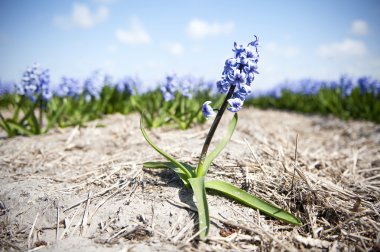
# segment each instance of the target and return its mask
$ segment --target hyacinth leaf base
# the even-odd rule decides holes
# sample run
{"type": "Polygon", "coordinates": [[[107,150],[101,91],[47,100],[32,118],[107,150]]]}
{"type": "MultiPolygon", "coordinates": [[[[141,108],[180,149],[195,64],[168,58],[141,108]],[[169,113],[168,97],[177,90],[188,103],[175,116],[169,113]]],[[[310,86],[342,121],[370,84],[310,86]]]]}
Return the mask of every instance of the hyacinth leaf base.
{"type": "Polygon", "coordinates": [[[205,181],[207,171],[210,164],[222,150],[231,137],[236,125],[238,117],[236,113],[230,123],[226,134],[215,148],[204,160],[202,170],[198,175],[194,166],[178,161],[154,144],[147,134],[144,128],[144,121],[142,115],[140,122],[140,128],[144,137],[151,146],[159,153],[169,161],[167,162],[145,162],[143,165],[144,168],[155,169],[171,169],[178,175],[186,187],[190,187],[193,191],[198,211],[199,225],[199,235],[200,239],[205,240],[209,232],[210,224],[207,199],[206,196],[206,189],[216,191],[226,196],[235,200],[240,203],[257,210],[267,215],[293,225],[300,225],[301,221],[292,214],[274,205],[264,201],[229,183],[217,180],[205,181]]]}
{"type": "Polygon", "coordinates": [[[199,228],[199,233],[200,239],[205,240],[207,237],[209,230],[210,224],[207,197],[206,199],[205,181],[205,177],[196,177],[194,178],[189,178],[188,180],[190,184],[194,194],[196,201],[196,205],[198,210],[199,228]]]}
{"type": "Polygon", "coordinates": [[[199,176],[205,176],[207,173],[208,169],[212,162],[220,153],[224,148],[231,138],[234,131],[236,127],[238,120],[238,115],[239,114],[235,113],[229,124],[226,134],[224,136],[219,142],[215,148],[211,153],[207,155],[204,161],[199,164],[198,171],[199,176]]]}
{"type": "Polygon", "coordinates": [[[144,129],[143,125],[144,121],[142,116],[141,118],[140,123],[140,128],[144,137],[149,144],[159,153],[168,160],[181,170],[182,173],[186,174],[186,175],[188,178],[195,177],[193,172],[190,170],[189,170],[183,165],[179,162],[173,157],[162,150],[151,141],[151,140],[144,129]]]}

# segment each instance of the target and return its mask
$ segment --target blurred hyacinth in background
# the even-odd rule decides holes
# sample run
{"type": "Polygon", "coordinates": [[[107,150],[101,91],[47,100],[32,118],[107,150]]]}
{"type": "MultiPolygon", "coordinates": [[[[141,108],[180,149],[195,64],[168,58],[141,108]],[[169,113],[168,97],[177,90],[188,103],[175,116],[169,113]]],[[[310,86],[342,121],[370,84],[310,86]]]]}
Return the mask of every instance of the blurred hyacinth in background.
{"type": "Polygon", "coordinates": [[[174,99],[175,97],[175,92],[177,91],[178,87],[178,83],[177,76],[175,75],[167,75],[164,82],[163,83],[160,88],[161,91],[165,101],[170,101],[174,99]]]}
{"type": "Polygon", "coordinates": [[[52,95],[52,91],[50,85],[50,78],[49,69],[44,69],[39,65],[35,63],[30,67],[27,68],[23,74],[22,79],[20,85],[18,85],[19,89],[18,90],[19,94],[24,95],[34,101],[38,96],[41,96],[43,100],[47,101],[51,99],[52,95]]]}
{"type": "Polygon", "coordinates": [[[105,75],[99,71],[94,71],[91,76],[84,81],[84,93],[87,100],[90,100],[91,98],[95,99],[99,99],[101,92],[105,84],[105,79],[106,81],[105,75]]]}
{"type": "Polygon", "coordinates": [[[133,95],[135,92],[136,87],[139,85],[137,80],[135,80],[131,77],[127,76],[119,80],[116,84],[116,90],[121,93],[124,93],[133,95]]]}
{"type": "Polygon", "coordinates": [[[344,75],[337,80],[323,80],[303,79],[295,81],[286,81],[269,90],[261,91],[252,94],[249,104],[262,108],[271,108],[302,112],[302,113],[331,114],[343,119],[363,119],[376,122],[380,122],[380,81],[367,76],[355,78],[344,75]]]}
{"type": "Polygon", "coordinates": [[[318,94],[321,90],[333,90],[340,93],[343,97],[347,97],[351,95],[355,89],[359,91],[361,95],[371,94],[375,97],[378,96],[380,89],[380,81],[367,76],[357,78],[353,78],[346,75],[342,75],[338,80],[324,80],[304,79],[293,81],[285,81],[279,84],[273,88],[268,90],[263,91],[254,93],[251,97],[269,96],[277,99],[281,98],[282,94],[285,92],[289,92],[295,94],[299,94],[307,96],[314,96],[318,94]]]}
{"type": "Polygon", "coordinates": [[[11,81],[1,81],[0,79],[0,95],[2,96],[12,94],[14,94],[16,91],[17,84],[15,82],[11,81]]]}
{"type": "Polygon", "coordinates": [[[253,80],[258,72],[258,37],[246,46],[234,44],[233,52],[235,56],[226,60],[221,79],[217,81],[210,81],[190,75],[169,74],[154,88],[144,90],[142,81],[135,77],[127,76],[114,81],[110,75],[98,70],[91,73],[88,77],[81,80],[79,78],[63,76],[55,83],[51,83],[49,71],[36,63],[27,68],[21,76],[19,81],[0,81],[1,111],[15,112],[13,117],[8,119],[1,115],[1,127],[7,131],[9,136],[21,134],[26,135],[42,133],[55,126],[64,127],[76,125],[84,125],[87,121],[96,119],[108,114],[118,113],[125,114],[136,112],[144,113],[145,119],[148,127],[159,127],[165,125],[186,129],[197,123],[204,123],[206,118],[215,116],[216,112],[211,105],[210,98],[216,96],[220,100],[223,94],[230,93],[227,110],[237,113],[244,106],[253,106],[264,109],[282,109],[304,113],[331,114],[344,119],[362,119],[380,123],[380,81],[368,76],[355,78],[344,74],[338,80],[318,80],[309,78],[292,81],[287,80],[270,89],[264,90],[252,89],[253,80]],[[30,127],[33,124],[37,125],[37,121],[42,125],[30,127]],[[41,129],[45,124],[46,130],[41,129]]]}
{"type": "Polygon", "coordinates": [[[211,88],[209,83],[205,83],[200,79],[190,75],[183,76],[179,76],[176,74],[166,75],[165,81],[163,81],[160,87],[160,90],[165,101],[170,101],[175,99],[177,93],[184,97],[186,97],[190,99],[198,92],[206,91],[210,91],[211,88]]]}
{"type": "Polygon", "coordinates": [[[54,94],[59,97],[77,97],[83,92],[83,88],[80,83],[78,79],[70,77],[64,77],[66,76],[62,77],[60,82],[54,91],[54,94]]]}

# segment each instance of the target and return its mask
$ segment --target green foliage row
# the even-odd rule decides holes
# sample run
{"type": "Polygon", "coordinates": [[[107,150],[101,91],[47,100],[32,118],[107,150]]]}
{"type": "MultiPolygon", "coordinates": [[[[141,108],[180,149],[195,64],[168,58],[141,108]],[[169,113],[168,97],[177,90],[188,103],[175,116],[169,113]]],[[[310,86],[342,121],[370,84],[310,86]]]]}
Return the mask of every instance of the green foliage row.
{"type": "Polygon", "coordinates": [[[79,125],[84,127],[86,122],[99,118],[107,114],[119,113],[124,115],[134,112],[144,113],[147,127],[159,127],[163,125],[168,125],[182,129],[186,129],[195,123],[204,123],[205,121],[201,111],[202,105],[202,101],[210,97],[210,91],[197,91],[193,98],[186,97],[178,92],[175,99],[171,101],[164,101],[162,94],[159,89],[154,90],[143,94],[132,94],[125,92],[119,92],[116,88],[108,86],[104,86],[98,99],[83,94],[76,97],[61,97],[55,96],[47,102],[40,97],[33,101],[24,96],[14,94],[1,96],[0,105],[0,126],[7,134],[10,137],[18,135],[31,135],[45,133],[53,127],[65,127],[79,125]]]}
{"type": "Polygon", "coordinates": [[[333,115],[344,120],[353,119],[360,119],[380,123],[380,94],[376,95],[372,93],[362,93],[359,87],[355,87],[349,96],[344,96],[341,89],[332,89],[326,88],[322,89],[315,95],[308,94],[310,95],[295,93],[287,90],[283,90],[280,97],[276,97],[268,95],[253,98],[246,100],[246,105],[252,105],[259,108],[265,109],[269,109],[269,108],[282,110],[293,111],[310,114],[333,115]]]}
{"type": "MultiPolygon", "coordinates": [[[[211,94],[210,90],[197,91],[191,98],[183,96],[180,92],[176,93],[175,98],[171,101],[165,101],[159,89],[140,94],[132,94],[125,92],[118,92],[115,87],[105,86],[102,91],[99,100],[83,94],[77,97],[53,97],[48,103],[39,98],[33,102],[26,97],[14,94],[8,94],[0,97],[0,127],[4,129],[8,136],[41,134],[47,132],[51,127],[85,126],[86,122],[99,118],[107,114],[119,113],[125,115],[135,111],[144,115],[144,119],[147,127],[152,128],[160,127],[164,125],[185,129],[189,128],[194,124],[200,124],[206,122],[201,111],[203,101],[210,100],[211,94]],[[13,116],[4,116],[10,112],[13,116]]],[[[302,94],[284,90],[279,97],[265,95],[245,100],[245,106],[253,106],[264,109],[276,109],[294,111],[309,114],[333,115],[343,119],[360,119],[380,123],[380,94],[362,93],[359,87],[355,87],[348,96],[344,96],[341,89],[322,88],[315,94],[302,94]]]]}

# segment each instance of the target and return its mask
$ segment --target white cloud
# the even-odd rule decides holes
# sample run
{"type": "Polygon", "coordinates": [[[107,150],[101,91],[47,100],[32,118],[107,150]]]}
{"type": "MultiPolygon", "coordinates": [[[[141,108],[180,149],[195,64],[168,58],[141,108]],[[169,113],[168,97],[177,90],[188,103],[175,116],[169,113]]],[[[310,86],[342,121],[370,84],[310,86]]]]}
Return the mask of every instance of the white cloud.
{"type": "Polygon", "coordinates": [[[164,43],[162,46],[165,50],[174,55],[180,56],[179,55],[183,54],[184,50],[184,48],[182,44],[177,42],[173,42],[175,43],[164,43]]]}
{"type": "Polygon", "coordinates": [[[104,7],[100,7],[93,13],[86,4],[75,3],[69,16],[54,16],[54,23],[59,26],[63,28],[77,27],[84,28],[91,28],[98,24],[107,20],[109,12],[108,8],[104,7]]]}
{"type": "Polygon", "coordinates": [[[346,39],[340,42],[335,42],[328,44],[321,45],[318,49],[318,54],[322,56],[329,57],[350,56],[361,56],[366,54],[367,50],[366,46],[362,41],[350,39],[346,39]]]}
{"type": "Polygon", "coordinates": [[[189,23],[187,27],[187,35],[194,39],[201,39],[210,36],[226,35],[230,34],[233,30],[235,26],[233,22],[220,23],[216,22],[209,23],[205,21],[198,19],[194,19],[189,22],[189,23]]]}
{"type": "Polygon", "coordinates": [[[128,30],[123,30],[125,29],[119,28],[115,32],[117,40],[121,43],[134,45],[141,44],[148,44],[152,41],[149,34],[145,29],[141,23],[137,18],[132,18],[128,30]]]}
{"type": "Polygon", "coordinates": [[[351,32],[356,35],[367,35],[369,31],[368,26],[368,25],[365,21],[361,20],[356,20],[352,23],[351,28],[351,32]]]}

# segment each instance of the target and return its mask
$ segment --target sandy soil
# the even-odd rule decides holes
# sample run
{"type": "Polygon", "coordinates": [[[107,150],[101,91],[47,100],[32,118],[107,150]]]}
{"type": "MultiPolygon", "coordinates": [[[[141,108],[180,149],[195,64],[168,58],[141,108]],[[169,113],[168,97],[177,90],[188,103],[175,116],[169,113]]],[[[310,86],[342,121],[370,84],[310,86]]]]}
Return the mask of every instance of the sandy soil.
{"type": "MultiPolygon", "coordinates": [[[[194,236],[197,231],[197,217],[191,191],[184,188],[174,173],[166,170],[154,171],[141,168],[144,161],[163,160],[145,141],[139,129],[139,115],[133,114],[128,116],[114,115],[89,123],[87,128],[57,129],[43,136],[6,138],[0,139],[0,251],[22,250],[59,251],[295,251],[355,251],[379,251],[380,227],[380,125],[364,122],[346,122],[333,118],[301,115],[283,112],[246,109],[241,112],[237,129],[227,147],[215,161],[209,171],[208,178],[216,178],[228,181],[266,200],[285,208],[301,218],[303,226],[295,227],[262,215],[233,201],[212,193],[208,196],[212,225],[209,238],[205,243],[194,236]]],[[[155,129],[148,132],[158,145],[182,161],[195,164],[211,122],[185,131],[168,128],[155,129]]],[[[229,113],[223,120],[215,139],[220,138],[228,122],[229,113]]]]}

